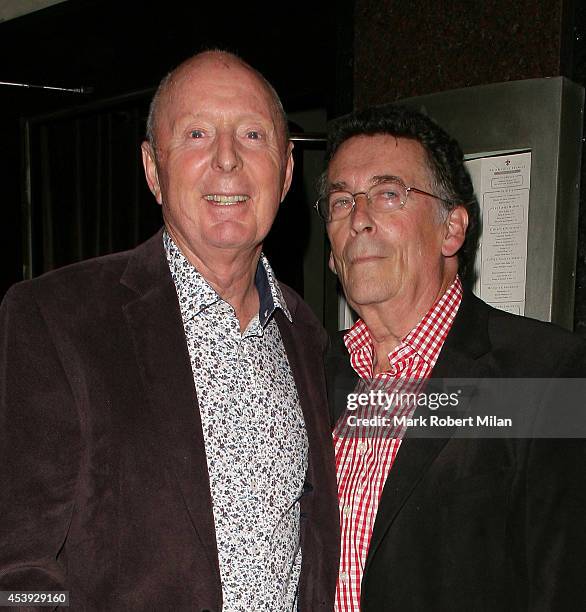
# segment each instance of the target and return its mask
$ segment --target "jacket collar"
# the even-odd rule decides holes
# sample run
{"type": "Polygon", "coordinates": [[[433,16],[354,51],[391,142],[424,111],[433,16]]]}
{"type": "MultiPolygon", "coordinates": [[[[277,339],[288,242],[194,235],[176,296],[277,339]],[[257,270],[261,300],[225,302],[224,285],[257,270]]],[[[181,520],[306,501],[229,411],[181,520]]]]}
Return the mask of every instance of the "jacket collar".
{"type": "Polygon", "coordinates": [[[163,248],[163,228],[153,236],[132,251],[125,270],[121,278],[121,284],[125,286],[140,296],[144,295],[151,291],[158,286],[172,285],[172,279],[163,248]]]}
{"type": "Polygon", "coordinates": [[[462,301],[452,327],[446,339],[432,373],[432,378],[446,378],[452,376],[463,378],[468,376],[473,377],[480,374],[476,369],[475,362],[492,348],[488,331],[489,308],[483,301],[479,299],[468,289],[464,289],[462,301]]]}

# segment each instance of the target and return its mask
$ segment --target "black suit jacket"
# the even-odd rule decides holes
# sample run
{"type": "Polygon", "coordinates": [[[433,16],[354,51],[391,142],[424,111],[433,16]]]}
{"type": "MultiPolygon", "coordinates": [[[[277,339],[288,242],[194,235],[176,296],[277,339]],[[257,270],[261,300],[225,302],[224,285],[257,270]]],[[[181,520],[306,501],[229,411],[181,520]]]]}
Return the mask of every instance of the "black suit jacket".
{"type": "MultiPolygon", "coordinates": [[[[418,438],[406,435],[385,484],[377,514],[362,582],[361,603],[363,612],[388,610],[431,611],[575,610],[586,607],[586,582],[582,576],[586,565],[586,447],[585,440],[418,438]]],[[[586,377],[586,349],[582,340],[554,326],[500,312],[467,292],[431,376],[446,378],[586,377]]],[[[343,388],[350,378],[356,380],[340,337],[328,357],[328,385],[334,398],[336,387],[343,388]]],[[[333,409],[334,420],[340,415],[340,393],[333,409]]]]}
{"type": "MultiPolygon", "coordinates": [[[[220,578],[206,458],[194,384],[177,298],[159,234],[134,250],[84,262],[17,285],[7,295],[0,310],[0,464],[3,470],[0,491],[0,590],[70,590],[71,610],[221,610],[220,578]]],[[[300,610],[330,610],[338,567],[338,520],[334,467],[323,370],[324,332],[309,309],[290,288],[282,289],[294,321],[291,325],[279,309],[275,315],[295,380],[305,420],[309,444],[309,466],[301,506],[303,562],[299,586],[300,610]]]]}

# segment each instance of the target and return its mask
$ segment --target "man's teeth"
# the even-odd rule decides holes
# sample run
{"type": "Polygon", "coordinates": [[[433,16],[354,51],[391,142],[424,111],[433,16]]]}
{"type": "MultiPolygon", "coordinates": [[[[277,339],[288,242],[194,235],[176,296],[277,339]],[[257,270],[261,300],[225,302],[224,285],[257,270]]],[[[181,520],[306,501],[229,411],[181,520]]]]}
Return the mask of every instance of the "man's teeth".
{"type": "Polygon", "coordinates": [[[203,197],[208,201],[209,201],[223,205],[228,205],[233,204],[239,202],[243,202],[249,199],[249,196],[245,195],[224,195],[212,194],[208,194],[203,197]]]}

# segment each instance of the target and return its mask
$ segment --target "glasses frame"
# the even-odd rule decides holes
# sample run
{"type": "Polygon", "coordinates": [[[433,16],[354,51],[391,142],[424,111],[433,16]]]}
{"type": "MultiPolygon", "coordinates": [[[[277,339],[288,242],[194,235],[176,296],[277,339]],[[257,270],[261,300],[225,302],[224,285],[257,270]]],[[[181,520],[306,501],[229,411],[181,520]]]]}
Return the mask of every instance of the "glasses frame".
{"type": "Polygon", "coordinates": [[[431,193],[412,186],[407,186],[403,180],[399,177],[389,175],[386,179],[373,185],[366,191],[362,191],[353,193],[345,190],[333,190],[318,199],[313,206],[321,219],[326,223],[332,223],[331,217],[327,219],[320,213],[319,202],[328,197],[333,193],[343,193],[351,196],[352,204],[346,215],[335,220],[338,221],[345,219],[351,215],[356,206],[356,197],[362,194],[366,196],[368,207],[371,203],[370,192],[375,188],[387,182],[396,182],[400,184],[405,191],[405,197],[401,201],[401,205],[391,210],[384,212],[393,212],[402,209],[406,204],[410,192],[417,193],[428,196],[441,201],[447,204],[451,205],[452,201],[446,199],[431,193]]]}

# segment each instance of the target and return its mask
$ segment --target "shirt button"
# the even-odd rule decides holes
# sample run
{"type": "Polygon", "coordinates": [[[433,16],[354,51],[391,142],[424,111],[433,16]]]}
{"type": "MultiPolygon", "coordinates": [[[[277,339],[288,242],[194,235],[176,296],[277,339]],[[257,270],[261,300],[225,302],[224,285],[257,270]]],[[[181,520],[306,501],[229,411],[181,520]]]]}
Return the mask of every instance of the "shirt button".
{"type": "Polygon", "coordinates": [[[347,584],[349,579],[348,573],[344,571],[345,572],[341,572],[339,576],[340,581],[344,584],[347,584]]]}
{"type": "Polygon", "coordinates": [[[367,443],[365,442],[359,442],[357,445],[357,449],[360,454],[363,455],[366,451],[368,447],[367,443]]]}
{"type": "Polygon", "coordinates": [[[348,518],[351,516],[352,512],[351,506],[349,505],[345,505],[343,508],[343,513],[344,517],[348,518]]]}

